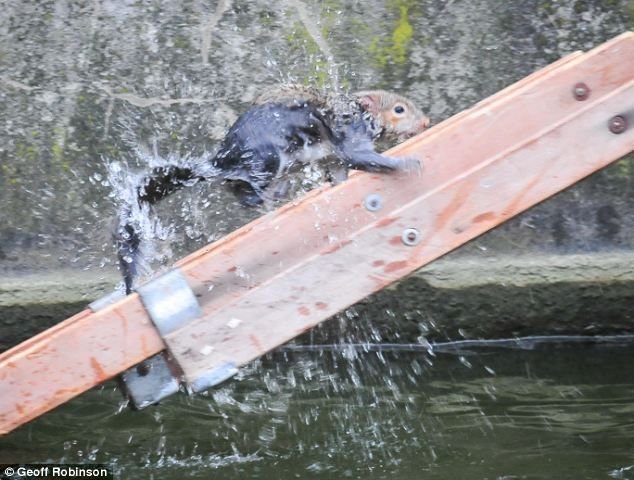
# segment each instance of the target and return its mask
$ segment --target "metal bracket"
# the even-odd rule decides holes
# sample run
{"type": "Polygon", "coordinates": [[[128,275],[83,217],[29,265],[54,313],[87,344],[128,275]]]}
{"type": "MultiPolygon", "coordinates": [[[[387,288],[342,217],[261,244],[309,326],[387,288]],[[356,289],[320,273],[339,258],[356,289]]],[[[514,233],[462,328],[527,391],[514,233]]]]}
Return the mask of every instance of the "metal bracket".
{"type": "MultiPolygon", "coordinates": [[[[137,289],[144,305],[157,329],[169,345],[166,336],[184,327],[191,321],[202,315],[201,309],[195,296],[185,278],[179,270],[175,269],[153,280],[137,289]]],[[[189,394],[200,392],[220,383],[236,374],[238,370],[236,364],[232,362],[227,362],[219,366],[211,369],[194,378],[185,379],[186,389],[189,394]]],[[[148,398],[148,391],[154,390],[159,401],[159,390],[169,391],[174,390],[168,384],[169,374],[169,368],[166,363],[161,369],[164,373],[158,373],[165,382],[157,381],[154,387],[154,380],[131,374],[129,378],[133,380],[132,384],[124,377],[125,382],[132,398],[139,396],[147,404],[156,403],[148,398]]]]}
{"type": "Polygon", "coordinates": [[[133,408],[139,410],[156,403],[180,390],[180,381],[173,375],[166,352],[154,356],[127,370],[120,376],[123,386],[129,399],[131,400],[133,408]]]}
{"type": "MultiPolygon", "coordinates": [[[[200,307],[191,289],[180,271],[175,269],[157,278],[138,288],[138,293],[155,326],[163,337],[187,324],[191,320],[201,315],[200,307]]],[[[161,352],[130,368],[121,374],[120,378],[127,397],[131,400],[133,408],[139,410],[156,403],[180,390],[180,379],[172,373],[176,368],[166,352],[161,352]]],[[[115,291],[91,303],[88,307],[95,312],[99,311],[116,302],[125,296],[121,291],[115,291]]],[[[206,374],[200,381],[186,387],[188,392],[197,392],[209,387],[198,387],[198,384],[205,385],[206,374]]],[[[215,369],[210,378],[220,377],[215,369]]]]}
{"type": "MultiPolygon", "coordinates": [[[[201,315],[201,310],[195,296],[181,272],[175,269],[138,288],[138,292],[144,305],[157,329],[164,338],[171,333],[177,331],[201,315]]],[[[149,359],[149,366],[144,362],[126,372],[123,376],[123,380],[136,409],[139,409],[157,402],[166,396],[178,391],[179,383],[172,374],[169,362],[162,354],[149,359]]],[[[190,394],[201,392],[235,375],[239,371],[233,362],[226,363],[209,371],[194,379],[186,382],[186,391],[190,394]]]]}

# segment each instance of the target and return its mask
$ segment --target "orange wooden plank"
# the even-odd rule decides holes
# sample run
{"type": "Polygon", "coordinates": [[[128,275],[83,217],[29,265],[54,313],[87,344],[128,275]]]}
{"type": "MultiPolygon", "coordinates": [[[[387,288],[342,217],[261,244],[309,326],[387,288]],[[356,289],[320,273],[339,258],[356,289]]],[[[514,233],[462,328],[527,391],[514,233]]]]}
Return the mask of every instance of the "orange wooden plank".
{"type": "MultiPolygon", "coordinates": [[[[555,126],[549,131],[528,139],[523,145],[505,154],[496,156],[447,185],[429,191],[423,197],[408,204],[395,204],[388,217],[377,219],[369,226],[348,235],[345,241],[317,247],[317,254],[242,296],[239,300],[223,307],[166,337],[166,342],[190,381],[194,381],[211,369],[223,369],[227,364],[241,366],[303,332],[367,294],[378,290],[533,205],[634,149],[634,128],[624,137],[612,134],[606,127],[607,112],[618,112],[625,103],[634,106],[634,80],[597,105],[590,105],[577,116],[555,126]],[[401,231],[414,226],[422,233],[420,243],[409,248],[401,242],[401,231]]],[[[332,194],[331,203],[337,204],[341,199],[332,194]]]]}
{"type": "MultiPolygon", "coordinates": [[[[418,179],[390,176],[358,174],[342,185],[331,189],[326,187],[251,224],[212,246],[203,256],[197,255],[185,259],[180,266],[198,296],[204,312],[196,330],[197,340],[191,340],[189,334],[176,332],[165,339],[182,366],[190,362],[207,362],[207,358],[194,359],[196,349],[205,352],[216,346],[217,337],[205,335],[202,331],[223,327],[212,320],[226,307],[244,303],[246,293],[252,294],[279,278],[287,275],[321,251],[337,250],[350,245],[356,235],[365,229],[395,222],[392,211],[404,205],[424,198],[433,191],[444,188],[504,152],[509,152],[558,124],[563,119],[579,113],[634,77],[634,35],[624,34],[584,55],[571,57],[554,68],[548,68],[513,86],[421,135],[395,148],[390,152],[410,156],[419,155],[425,159],[425,173],[418,179]],[[373,214],[363,208],[363,200],[369,193],[380,193],[387,207],[373,214]],[[572,94],[573,86],[582,80],[592,89],[587,101],[577,101],[572,94]]],[[[280,311],[280,304],[298,304],[306,293],[296,292],[283,301],[283,292],[268,289],[269,304],[260,304],[260,308],[280,311]]],[[[321,305],[320,315],[324,318],[349,304],[321,299],[317,303],[321,305]],[[324,308],[335,304],[336,308],[324,308]]],[[[498,224],[500,219],[491,215],[480,219],[483,232],[498,224]]],[[[564,188],[581,177],[571,169],[569,177],[565,171],[562,178],[569,178],[559,189],[564,188]]],[[[254,355],[267,349],[258,347],[269,343],[251,338],[254,355]]],[[[191,380],[202,371],[198,368],[183,368],[191,380]]],[[[359,259],[341,262],[339,276],[359,259]]],[[[291,338],[314,324],[307,320],[306,325],[297,327],[291,338]]],[[[358,249],[365,258],[372,258],[373,248],[358,249]]],[[[515,175],[523,179],[529,173],[518,169],[515,175]]],[[[400,271],[396,278],[390,276],[390,282],[408,272],[400,271]]],[[[366,290],[358,299],[372,292],[375,288],[366,290]]],[[[236,314],[230,321],[244,319],[236,314]]],[[[422,206],[434,216],[434,209],[422,206]]],[[[294,286],[302,285],[294,276],[294,286]]],[[[390,240],[401,245],[396,236],[390,240]]],[[[247,337],[239,336],[245,346],[247,337]]],[[[229,339],[228,332],[221,340],[229,339]]],[[[605,134],[604,129],[594,135],[605,134]]]]}
{"type": "MultiPolygon", "coordinates": [[[[442,184],[434,177],[444,171],[443,164],[434,162],[420,180],[424,194],[407,203],[400,199],[409,186],[400,186],[397,179],[375,179],[381,185],[369,190],[367,182],[357,183],[325,193],[310,204],[316,209],[303,216],[297,215],[293,226],[299,232],[308,232],[308,223],[322,225],[317,236],[306,235],[305,240],[313,254],[271,276],[230,304],[203,304],[203,316],[180,330],[168,335],[165,340],[189,380],[194,381],[211,367],[221,368],[226,364],[241,365],[290,339],[372,292],[376,291],[599,169],[634,149],[634,129],[616,136],[607,129],[607,121],[613,114],[622,112],[623,105],[634,105],[634,80],[614,93],[586,106],[578,114],[528,138],[502,153],[483,158],[479,165],[442,184]],[[366,211],[361,204],[366,194],[379,191],[384,197],[385,207],[379,218],[366,211]],[[413,247],[404,246],[400,234],[412,226],[421,233],[420,243],[413,247]],[[366,217],[366,222],[346,222],[356,217],[366,217]]],[[[448,132],[446,143],[438,138],[427,146],[431,158],[440,160],[468,150],[448,132]]],[[[249,265],[242,265],[242,277],[256,279],[260,270],[275,268],[275,256],[266,257],[262,254],[249,265]]],[[[282,230],[277,249],[294,248],[298,241],[282,230]]],[[[267,226],[272,237],[276,226],[273,220],[267,226]]]]}
{"type": "Polygon", "coordinates": [[[178,263],[207,311],[211,313],[213,304],[221,305],[232,301],[244,291],[253,288],[314,252],[319,234],[327,229],[329,236],[321,235],[322,239],[345,238],[346,232],[368,223],[366,212],[359,208],[366,192],[389,190],[398,197],[393,201],[406,202],[421,195],[421,189],[439,185],[460,175],[474,165],[479,157],[468,159],[462,153],[477,151],[482,158],[512,147],[518,140],[534,134],[561,117],[581,110],[586,102],[605,94],[632,78],[634,68],[625,59],[634,57],[634,34],[624,34],[584,55],[573,55],[537,72],[468,110],[457,115],[413,139],[390,150],[391,155],[423,156],[425,168],[421,178],[424,183],[402,177],[369,175],[360,172],[335,189],[325,186],[251,223],[178,263]],[[450,145],[459,142],[459,147],[441,156],[442,165],[432,164],[428,146],[441,137],[450,145]],[[309,209],[324,212],[323,208],[337,209],[337,218],[321,219],[321,230],[315,232],[314,219],[309,215],[299,215],[309,209]],[[572,95],[572,86],[581,79],[592,86],[591,98],[585,102],[577,102],[572,95]],[[338,207],[324,204],[325,195],[346,191],[338,207]],[[301,242],[294,242],[299,233],[305,239],[301,242]]]}
{"type": "MultiPolygon", "coordinates": [[[[607,134],[606,118],[627,103],[632,111],[631,82],[634,77],[634,34],[624,34],[588,53],[572,55],[532,75],[390,152],[423,158],[426,166],[420,178],[358,174],[336,188],[324,187],[257,220],[178,263],[198,297],[208,322],[196,321],[186,330],[173,333],[166,341],[185,366],[186,373],[191,379],[207,368],[228,361],[239,364],[283,342],[340,309],[404,275],[599,168],[632,149],[632,129],[621,135],[607,134]],[[410,226],[418,228],[423,238],[416,247],[403,247],[399,232],[410,226]],[[374,214],[362,207],[367,193],[379,193],[383,198],[384,208],[374,214]],[[592,88],[589,99],[581,103],[572,97],[572,86],[582,80],[592,88]],[[570,162],[569,149],[584,149],[570,162]]],[[[0,356],[0,433],[7,432],[164,348],[136,294],[98,313],[83,312],[0,356]]]]}
{"type": "Polygon", "coordinates": [[[164,349],[165,345],[150,320],[136,293],[125,300],[96,313],[86,310],[9,350],[0,355],[0,434],[4,434],[114,376],[125,369],[164,349]]]}

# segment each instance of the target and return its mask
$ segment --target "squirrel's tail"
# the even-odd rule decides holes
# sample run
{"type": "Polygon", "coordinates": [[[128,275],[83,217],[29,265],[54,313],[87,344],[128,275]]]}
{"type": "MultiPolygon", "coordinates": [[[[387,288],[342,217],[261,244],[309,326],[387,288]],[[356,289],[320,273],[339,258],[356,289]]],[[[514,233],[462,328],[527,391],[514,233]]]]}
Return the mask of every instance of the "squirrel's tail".
{"type": "Polygon", "coordinates": [[[132,293],[134,281],[138,274],[139,265],[142,260],[141,255],[141,243],[142,237],[139,233],[138,223],[134,213],[140,210],[144,215],[148,215],[151,206],[184,187],[219,176],[221,171],[215,167],[212,156],[202,156],[204,157],[188,158],[178,165],[166,165],[155,167],[148,174],[141,177],[134,187],[134,195],[121,207],[114,236],[120,266],[125,284],[126,294],[132,293]]]}

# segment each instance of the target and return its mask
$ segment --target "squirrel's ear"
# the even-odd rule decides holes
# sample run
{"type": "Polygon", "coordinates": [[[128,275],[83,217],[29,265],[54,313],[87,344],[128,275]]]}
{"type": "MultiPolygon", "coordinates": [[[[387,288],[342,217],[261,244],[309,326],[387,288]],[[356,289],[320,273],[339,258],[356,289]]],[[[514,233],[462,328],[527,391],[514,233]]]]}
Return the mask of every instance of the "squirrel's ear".
{"type": "Polygon", "coordinates": [[[376,115],[380,112],[380,103],[379,99],[376,95],[369,93],[361,93],[358,100],[364,110],[376,115]]]}

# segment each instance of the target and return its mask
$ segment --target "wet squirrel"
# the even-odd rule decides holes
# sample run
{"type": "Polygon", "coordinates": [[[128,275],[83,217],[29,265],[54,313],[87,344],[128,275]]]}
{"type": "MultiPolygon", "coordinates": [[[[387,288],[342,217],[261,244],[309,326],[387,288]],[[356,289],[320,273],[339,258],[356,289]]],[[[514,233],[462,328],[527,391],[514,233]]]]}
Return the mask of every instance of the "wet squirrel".
{"type": "MultiPolygon", "coordinates": [[[[411,101],[395,93],[380,90],[364,91],[351,94],[329,94],[310,87],[289,85],[271,89],[257,98],[251,107],[239,117],[229,130],[216,154],[210,157],[186,160],[181,164],[156,167],[139,182],[135,195],[139,205],[152,205],[179,189],[213,178],[222,178],[243,205],[252,207],[287,195],[289,175],[304,166],[325,160],[329,162],[331,180],[336,183],[345,179],[349,168],[372,172],[388,172],[397,170],[416,171],[421,167],[416,159],[394,158],[379,154],[373,149],[376,140],[400,141],[420,133],[429,126],[430,121],[411,101]]],[[[126,206],[122,210],[115,236],[119,260],[127,293],[132,292],[137,268],[141,238],[135,229],[131,217],[132,206],[126,206]]]]}

